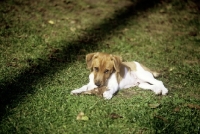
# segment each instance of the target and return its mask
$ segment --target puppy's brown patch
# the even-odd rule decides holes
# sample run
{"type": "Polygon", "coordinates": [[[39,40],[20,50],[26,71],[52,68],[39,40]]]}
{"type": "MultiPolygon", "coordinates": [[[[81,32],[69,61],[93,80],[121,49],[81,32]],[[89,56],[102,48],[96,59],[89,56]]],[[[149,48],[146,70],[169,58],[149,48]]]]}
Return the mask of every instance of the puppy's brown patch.
{"type": "MultiPolygon", "coordinates": [[[[124,62],[122,63],[132,71],[137,71],[136,64],[133,62],[124,62]]],[[[161,76],[159,75],[161,74],[155,71],[153,71],[142,64],[140,62],[140,64],[144,70],[145,70],[153,74],[154,78],[155,77],[161,76]]]]}

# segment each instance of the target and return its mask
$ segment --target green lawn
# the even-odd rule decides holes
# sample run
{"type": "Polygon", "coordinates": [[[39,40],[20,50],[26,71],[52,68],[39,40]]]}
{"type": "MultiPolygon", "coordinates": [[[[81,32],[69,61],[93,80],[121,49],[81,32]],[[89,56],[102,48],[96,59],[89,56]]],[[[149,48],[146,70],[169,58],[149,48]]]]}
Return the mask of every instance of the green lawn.
{"type": "Polygon", "coordinates": [[[131,0],[103,0],[99,1],[93,0],[37,0],[33,1],[13,0],[4,0],[0,2],[0,133],[4,134],[17,133],[56,133],[54,134],[63,133],[89,133],[93,134],[97,133],[122,134],[135,133],[139,134],[148,133],[159,133],[196,134],[200,133],[200,3],[196,0],[131,0]],[[74,96],[70,95],[71,90],[80,87],[88,82],[88,78],[89,70],[86,69],[85,56],[88,53],[98,51],[111,53],[122,56],[124,61],[130,61],[135,60],[155,70],[162,72],[162,75],[158,79],[162,81],[169,90],[168,96],[156,96],[153,92],[140,89],[136,87],[120,91],[110,100],[105,100],[101,97],[86,95],[74,96]],[[82,111],[90,119],[86,120],[77,120],[77,115],[82,111]]]}

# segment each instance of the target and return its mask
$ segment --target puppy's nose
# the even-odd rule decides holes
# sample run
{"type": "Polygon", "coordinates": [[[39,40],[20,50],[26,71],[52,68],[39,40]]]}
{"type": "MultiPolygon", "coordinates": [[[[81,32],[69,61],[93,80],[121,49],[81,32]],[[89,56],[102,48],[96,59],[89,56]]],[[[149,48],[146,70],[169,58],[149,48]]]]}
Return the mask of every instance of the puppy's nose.
{"type": "Polygon", "coordinates": [[[96,84],[95,85],[99,87],[100,87],[101,83],[102,82],[98,81],[94,83],[96,84]]]}

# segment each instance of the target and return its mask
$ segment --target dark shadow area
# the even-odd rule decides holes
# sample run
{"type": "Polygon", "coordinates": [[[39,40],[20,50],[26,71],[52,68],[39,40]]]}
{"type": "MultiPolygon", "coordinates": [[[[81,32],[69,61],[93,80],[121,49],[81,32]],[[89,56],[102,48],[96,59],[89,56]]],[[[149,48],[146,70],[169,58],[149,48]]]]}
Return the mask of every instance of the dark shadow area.
{"type": "MultiPolygon", "coordinates": [[[[175,107],[178,108],[176,112],[174,110],[176,109],[172,107],[173,108],[169,110],[169,107],[163,107],[153,118],[150,122],[155,131],[155,134],[160,133],[164,134],[168,134],[173,132],[175,134],[179,134],[184,132],[186,133],[190,133],[195,134],[199,133],[199,129],[198,125],[195,121],[199,120],[198,119],[198,110],[194,110],[190,109],[187,107],[175,107]],[[166,111],[170,114],[170,118],[167,118],[165,114],[164,116],[163,113],[166,113],[166,111]],[[183,116],[183,111],[187,109],[188,111],[188,113],[184,112],[184,114],[188,114],[185,116],[183,116]],[[186,123],[182,120],[181,119],[187,120],[187,123],[186,123]],[[193,117],[190,116],[192,115],[193,117]],[[178,111],[179,110],[181,111],[178,111]]],[[[171,104],[164,104],[167,105],[173,105],[171,104]]]]}
{"type": "Polygon", "coordinates": [[[195,4],[196,7],[194,8],[197,8],[200,13],[200,1],[198,0],[192,0],[195,4]]]}
{"type": "Polygon", "coordinates": [[[158,0],[139,0],[136,2],[134,2],[130,5],[120,10],[116,11],[112,18],[112,19],[105,20],[102,24],[92,27],[88,30],[87,30],[85,35],[71,42],[64,41],[58,42],[66,45],[59,51],[54,53],[52,57],[49,61],[40,61],[40,64],[36,66],[33,66],[14,78],[14,80],[10,81],[0,82],[0,120],[2,120],[2,117],[10,113],[6,110],[16,106],[27,94],[34,93],[35,89],[31,86],[36,84],[42,80],[48,74],[54,75],[58,71],[58,67],[64,64],[69,63],[76,60],[76,56],[82,48],[88,51],[94,50],[92,51],[98,51],[98,46],[97,44],[107,38],[111,33],[115,33],[115,31],[120,29],[126,26],[130,19],[134,16],[137,11],[144,11],[147,9],[152,7],[160,1],[158,0]],[[56,57],[56,55],[60,55],[60,57],[56,57]]]}

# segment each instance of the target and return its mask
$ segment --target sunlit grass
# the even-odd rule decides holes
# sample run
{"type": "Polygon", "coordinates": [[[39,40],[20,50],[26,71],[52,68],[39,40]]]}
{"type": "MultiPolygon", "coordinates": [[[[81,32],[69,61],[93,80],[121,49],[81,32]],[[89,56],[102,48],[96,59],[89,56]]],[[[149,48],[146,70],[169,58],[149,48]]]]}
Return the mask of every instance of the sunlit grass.
{"type": "Polygon", "coordinates": [[[0,30],[0,103],[2,103],[0,113],[1,120],[0,127],[0,133],[120,133],[200,133],[200,93],[199,89],[200,75],[200,49],[199,45],[200,39],[200,22],[199,13],[195,7],[195,3],[191,1],[185,2],[175,0],[170,3],[165,2],[157,4],[144,10],[137,7],[138,11],[132,12],[127,12],[126,17],[120,16],[125,10],[120,8],[129,7],[135,2],[115,0],[111,2],[101,1],[97,2],[91,1],[57,1],[27,2],[17,0],[13,1],[5,1],[0,3],[2,8],[0,10],[1,15],[0,30]],[[74,96],[70,95],[70,91],[87,83],[89,71],[86,67],[85,60],[85,54],[96,51],[101,51],[121,55],[125,61],[129,61],[136,60],[153,69],[163,73],[158,79],[162,80],[169,91],[168,96],[156,96],[153,92],[135,88],[119,91],[111,100],[107,101],[100,97],[85,95],[74,96]],[[76,120],[77,116],[82,111],[90,119],[86,121],[76,120]]]}

